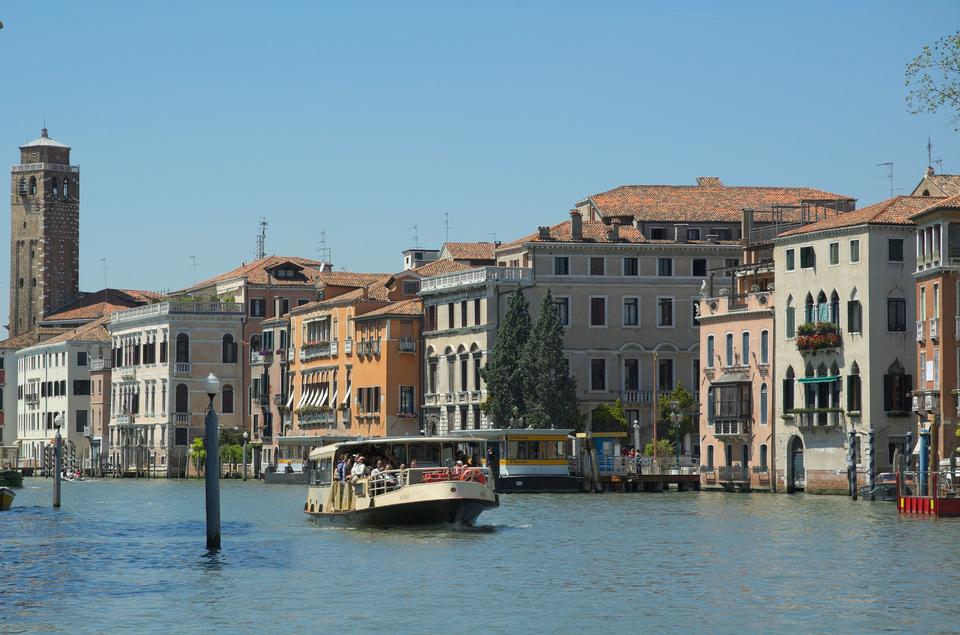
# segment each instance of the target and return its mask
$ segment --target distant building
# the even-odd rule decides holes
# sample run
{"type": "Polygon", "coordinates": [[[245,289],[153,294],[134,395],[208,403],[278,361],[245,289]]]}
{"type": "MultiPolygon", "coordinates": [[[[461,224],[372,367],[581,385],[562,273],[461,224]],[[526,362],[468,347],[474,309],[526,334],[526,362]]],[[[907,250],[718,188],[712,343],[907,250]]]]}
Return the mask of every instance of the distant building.
{"type": "Polygon", "coordinates": [[[89,361],[90,375],[90,394],[89,437],[91,448],[90,454],[91,461],[88,467],[92,474],[98,476],[104,475],[108,469],[109,449],[109,428],[111,413],[111,388],[112,360],[110,355],[103,358],[95,358],[89,361]]]}
{"type": "Polygon", "coordinates": [[[937,198],[940,197],[950,197],[960,194],[960,175],[940,174],[936,174],[932,166],[928,166],[924,176],[911,193],[911,196],[917,196],[937,198]]]}
{"type": "Polygon", "coordinates": [[[495,251],[500,243],[488,242],[446,242],[442,247],[438,259],[445,260],[451,260],[472,266],[490,266],[495,264],[495,251]]]}
{"type": "Polygon", "coordinates": [[[441,250],[431,249],[427,249],[415,248],[402,251],[403,259],[403,268],[406,270],[413,269],[424,265],[437,259],[441,250]]]}

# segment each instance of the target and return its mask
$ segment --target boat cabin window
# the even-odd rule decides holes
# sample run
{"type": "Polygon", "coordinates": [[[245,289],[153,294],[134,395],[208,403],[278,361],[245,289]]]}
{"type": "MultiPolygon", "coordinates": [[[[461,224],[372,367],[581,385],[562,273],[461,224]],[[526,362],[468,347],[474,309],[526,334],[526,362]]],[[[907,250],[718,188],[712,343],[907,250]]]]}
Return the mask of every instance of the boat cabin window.
{"type": "Polygon", "coordinates": [[[333,457],[325,457],[317,461],[311,461],[310,480],[310,485],[330,486],[333,479],[333,457]]]}
{"type": "Polygon", "coordinates": [[[440,466],[440,444],[436,443],[425,443],[421,444],[410,444],[408,447],[409,456],[411,464],[415,460],[417,463],[418,467],[433,467],[440,466]]]}
{"type": "Polygon", "coordinates": [[[561,459],[565,458],[566,454],[564,447],[565,441],[539,440],[519,440],[515,441],[509,441],[507,459],[522,460],[561,459]]]}

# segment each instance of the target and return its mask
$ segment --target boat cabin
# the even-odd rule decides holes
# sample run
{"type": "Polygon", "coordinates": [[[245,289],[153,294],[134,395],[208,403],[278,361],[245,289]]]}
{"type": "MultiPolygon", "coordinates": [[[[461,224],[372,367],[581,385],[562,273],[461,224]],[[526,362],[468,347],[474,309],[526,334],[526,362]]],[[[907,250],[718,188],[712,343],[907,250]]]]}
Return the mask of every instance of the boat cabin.
{"type": "Polygon", "coordinates": [[[544,492],[577,491],[581,481],[571,476],[570,465],[573,456],[572,429],[529,429],[497,429],[453,431],[451,435],[469,435],[483,438],[488,441],[488,454],[492,472],[497,480],[496,488],[498,492],[544,492]]]}

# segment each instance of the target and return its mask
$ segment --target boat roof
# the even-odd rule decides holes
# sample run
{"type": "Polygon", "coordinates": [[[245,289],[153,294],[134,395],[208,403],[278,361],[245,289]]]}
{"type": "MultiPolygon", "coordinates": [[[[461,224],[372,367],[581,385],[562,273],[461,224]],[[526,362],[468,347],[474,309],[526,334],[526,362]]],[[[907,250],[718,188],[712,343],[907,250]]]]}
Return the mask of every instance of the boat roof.
{"type": "Polygon", "coordinates": [[[502,436],[508,438],[512,436],[522,437],[539,436],[549,436],[566,437],[571,435],[575,429],[535,428],[492,428],[494,429],[472,430],[457,430],[448,432],[451,436],[462,437],[477,437],[485,439],[496,439],[502,436]]]}
{"type": "Polygon", "coordinates": [[[408,443],[423,443],[462,442],[466,440],[486,441],[485,438],[474,436],[464,435],[460,436],[410,436],[388,437],[368,437],[349,441],[333,443],[315,448],[310,453],[309,458],[313,459],[336,452],[337,449],[375,444],[408,443]]]}

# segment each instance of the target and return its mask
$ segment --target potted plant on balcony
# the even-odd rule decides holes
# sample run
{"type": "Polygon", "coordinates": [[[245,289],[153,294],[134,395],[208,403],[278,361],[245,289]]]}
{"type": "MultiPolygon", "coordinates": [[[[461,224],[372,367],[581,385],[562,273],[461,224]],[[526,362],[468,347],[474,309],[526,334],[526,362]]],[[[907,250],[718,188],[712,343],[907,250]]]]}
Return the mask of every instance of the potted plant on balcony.
{"type": "Polygon", "coordinates": [[[820,350],[826,350],[839,348],[841,344],[839,329],[838,325],[831,322],[817,322],[798,325],[796,341],[797,349],[802,352],[810,352],[814,354],[820,350]]]}

